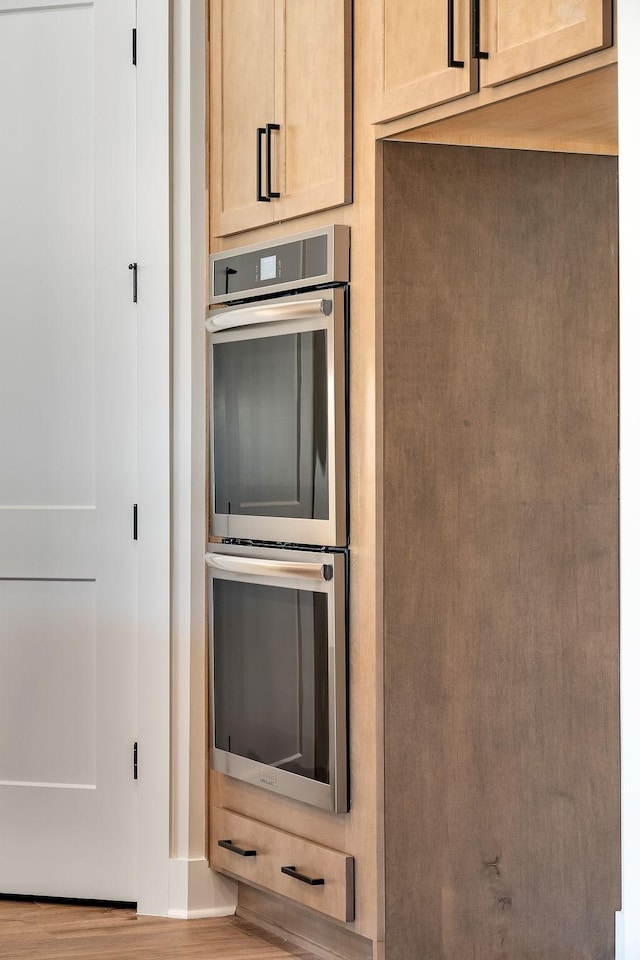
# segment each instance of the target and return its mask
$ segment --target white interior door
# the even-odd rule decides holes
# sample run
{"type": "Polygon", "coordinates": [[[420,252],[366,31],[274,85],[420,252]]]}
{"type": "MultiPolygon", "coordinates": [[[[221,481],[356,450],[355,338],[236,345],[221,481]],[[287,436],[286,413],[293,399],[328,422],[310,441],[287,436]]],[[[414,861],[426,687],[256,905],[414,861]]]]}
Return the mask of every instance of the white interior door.
{"type": "Polygon", "coordinates": [[[136,496],[136,318],[129,261],[135,260],[135,69],[130,60],[136,0],[0,0],[0,475],[0,892],[136,901],[136,817],[132,754],[136,733],[136,545],[132,537],[132,511],[136,496]]]}

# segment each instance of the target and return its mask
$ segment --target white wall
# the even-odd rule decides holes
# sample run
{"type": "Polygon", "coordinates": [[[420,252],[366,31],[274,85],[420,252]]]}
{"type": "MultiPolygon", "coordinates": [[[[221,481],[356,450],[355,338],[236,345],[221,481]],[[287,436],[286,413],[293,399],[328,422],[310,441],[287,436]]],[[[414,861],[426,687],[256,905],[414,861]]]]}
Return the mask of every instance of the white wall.
{"type": "Polygon", "coordinates": [[[136,255],[138,263],[139,293],[137,309],[138,339],[138,495],[141,535],[138,542],[138,735],[140,750],[140,778],[138,782],[138,859],[139,863],[138,908],[141,913],[162,915],[167,913],[169,837],[169,570],[170,552],[169,519],[170,312],[169,121],[169,0],[137,0],[138,58],[136,102],[137,120],[137,222],[136,255]]]}
{"type": "Polygon", "coordinates": [[[622,705],[622,799],[623,909],[618,926],[617,960],[638,960],[640,956],[640,368],[640,110],[640,71],[637,66],[640,47],[640,3],[636,0],[618,0],[620,176],[620,342],[621,544],[621,683],[622,705]]]}
{"type": "Polygon", "coordinates": [[[173,87],[172,94],[172,207],[173,347],[171,580],[172,584],[171,783],[171,859],[169,865],[169,915],[176,917],[218,916],[235,912],[237,885],[209,869],[206,857],[206,725],[205,548],[205,453],[206,341],[205,332],[207,244],[206,218],[205,117],[206,0],[174,0],[172,10],[173,87]]]}

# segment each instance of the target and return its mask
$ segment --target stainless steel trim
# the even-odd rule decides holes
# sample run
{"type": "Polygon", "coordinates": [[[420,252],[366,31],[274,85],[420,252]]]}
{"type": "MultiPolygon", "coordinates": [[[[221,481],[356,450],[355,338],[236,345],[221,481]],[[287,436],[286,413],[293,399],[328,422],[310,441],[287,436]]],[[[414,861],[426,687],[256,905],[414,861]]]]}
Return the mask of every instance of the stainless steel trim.
{"type": "Polygon", "coordinates": [[[210,551],[227,559],[260,559],[295,567],[313,564],[332,567],[333,575],[329,582],[322,579],[313,584],[303,576],[265,577],[263,582],[268,585],[325,592],[328,596],[328,651],[330,724],[329,735],[329,783],[322,783],[215,747],[215,708],[213,634],[213,580],[219,577],[243,582],[248,575],[220,568],[207,562],[208,567],[210,723],[210,761],[213,769],[278,794],[336,813],[346,813],[349,808],[348,788],[346,659],[347,655],[346,588],[346,555],[342,553],[323,553],[227,544],[209,544],[210,551]]]}
{"type": "Polygon", "coordinates": [[[258,575],[280,577],[293,577],[297,579],[304,579],[326,581],[325,572],[327,564],[323,563],[312,563],[290,562],[244,557],[222,556],[215,553],[207,553],[205,559],[207,566],[235,573],[253,576],[258,575]]]}
{"type": "Polygon", "coordinates": [[[336,806],[335,788],[332,783],[321,783],[296,774],[263,764],[213,747],[211,751],[211,768],[226,775],[269,791],[331,812],[342,813],[347,812],[347,806],[336,806]]]}
{"type": "Polygon", "coordinates": [[[262,323],[273,323],[290,319],[294,320],[312,318],[319,315],[329,316],[332,309],[332,300],[325,298],[280,300],[274,302],[260,303],[234,310],[220,310],[210,313],[205,323],[206,328],[210,333],[214,333],[218,330],[262,323]]]}

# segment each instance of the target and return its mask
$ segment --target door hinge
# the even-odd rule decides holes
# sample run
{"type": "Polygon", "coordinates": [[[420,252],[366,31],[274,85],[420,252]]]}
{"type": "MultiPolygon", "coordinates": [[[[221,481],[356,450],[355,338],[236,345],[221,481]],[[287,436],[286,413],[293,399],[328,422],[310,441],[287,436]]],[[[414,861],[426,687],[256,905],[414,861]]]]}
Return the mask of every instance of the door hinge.
{"type": "Polygon", "coordinates": [[[137,65],[137,29],[133,27],[132,32],[132,63],[134,66],[137,65]]]}
{"type": "Polygon", "coordinates": [[[137,541],[138,537],[138,507],[137,503],[133,505],[133,539],[137,541]]]}
{"type": "Polygon", "coordinates": [[[133,272],[132,281],[132,302],[137,304],[137,273],[138,267],[137,262],[133,262],[128,265],[128,269],[133,272]]]}
{"type": "Polygon", "coordinates": [[[136,780],[138,779],[138,743],[134,741],[133,748],[133,779],[136,780]]]}

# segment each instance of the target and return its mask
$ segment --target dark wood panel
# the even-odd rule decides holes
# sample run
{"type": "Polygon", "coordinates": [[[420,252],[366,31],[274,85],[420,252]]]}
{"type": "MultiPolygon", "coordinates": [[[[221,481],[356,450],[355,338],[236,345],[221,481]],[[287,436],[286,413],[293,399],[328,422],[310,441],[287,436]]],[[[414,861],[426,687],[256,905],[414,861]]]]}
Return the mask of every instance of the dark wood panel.
{"type": "Polygon", "coordinates": [[[353,932],[352,927],[321,916],[288,899],[269,892],[239,882],[237,916],[254,922],[261,928],[265,928],[302,947],[306,946],[312,952],[317,952],[319,957],[335,960],[373,960],[373,945],[371,941],[353,932]]]}
{"type": "Polygon", "coordinates": [[[614,911],[619,907],[619,801],[617,534],[617,172],[614,158],[418,145],[384,144],[384,481],[386,960],[613,960],[614,911]]]}

